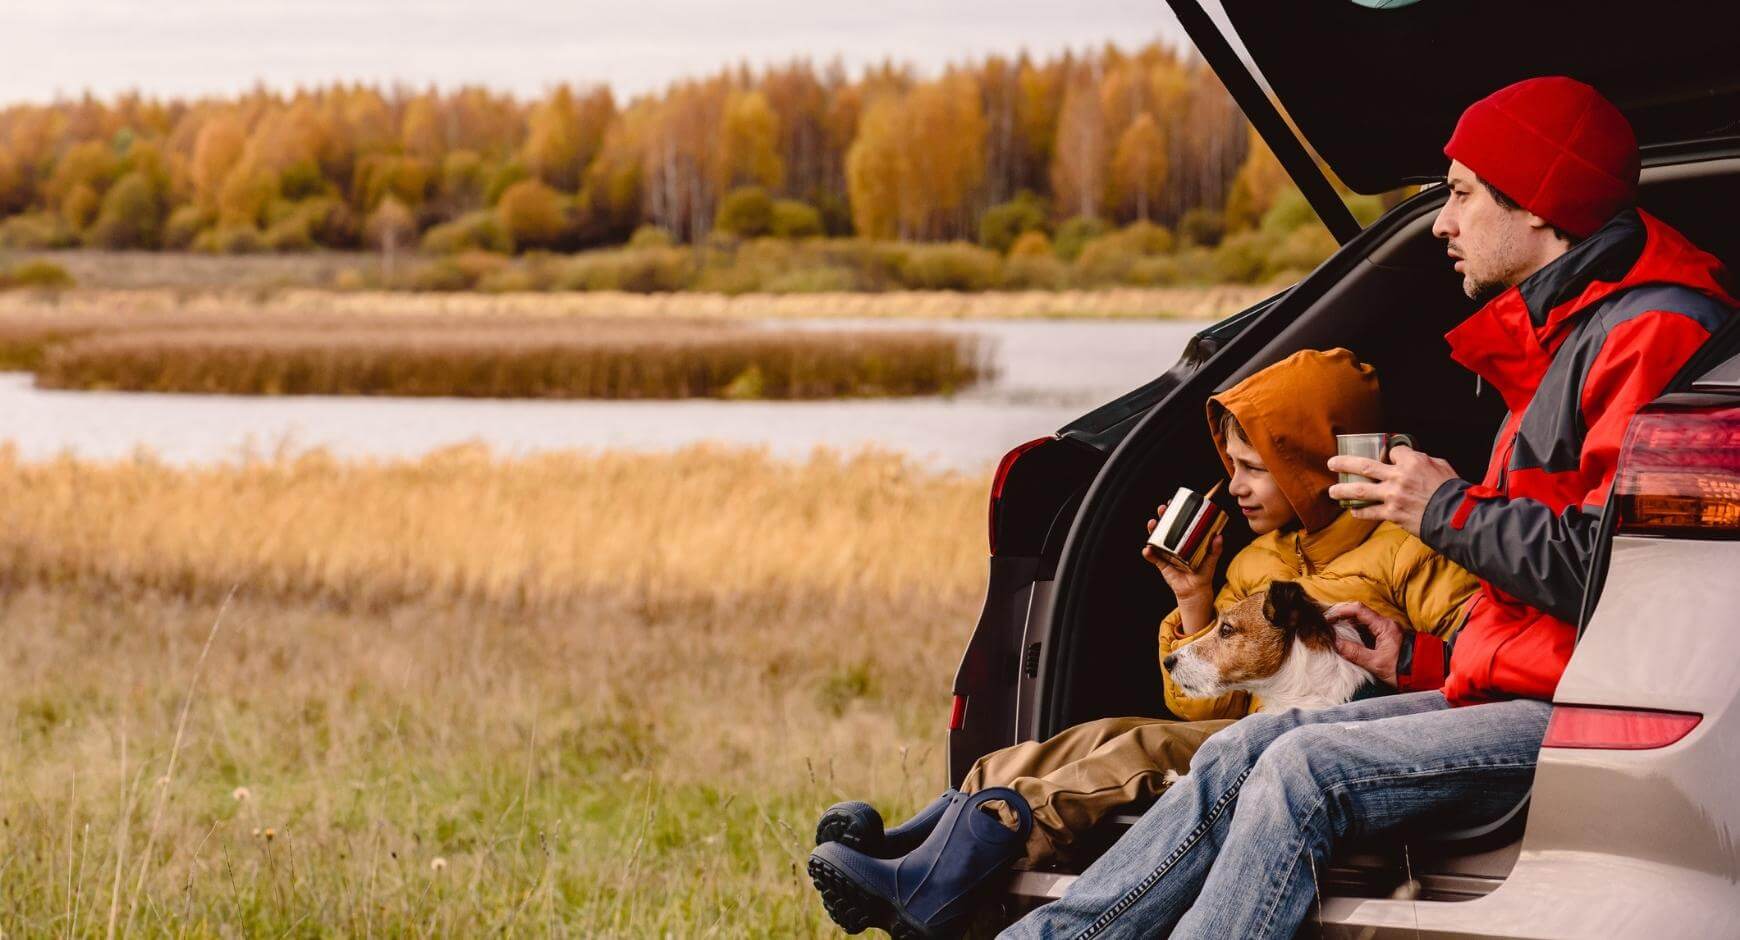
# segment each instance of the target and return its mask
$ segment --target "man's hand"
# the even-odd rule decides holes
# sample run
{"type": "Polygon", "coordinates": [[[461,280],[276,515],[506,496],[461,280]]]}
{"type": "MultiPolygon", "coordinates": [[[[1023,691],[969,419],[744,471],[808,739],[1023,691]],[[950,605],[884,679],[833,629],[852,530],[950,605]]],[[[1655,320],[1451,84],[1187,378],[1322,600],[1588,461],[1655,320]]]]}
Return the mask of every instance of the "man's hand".
{"type": "Polygon", "coordinates": [[[1376,482],[1336,483],[1329,488],[1328,495],[1335,500],[1370,500],[1376,505],[1350,510],[1356,518],[1394,522],[1414,536],[1419,537],[1424,511],[1432,496],[1445,481],[1456,478],[1456,473],[1448,462],[1405,446],[1398,446],[1391,449],[1389,463],[1362,457],[1339,455],[1329,458],[1328,467],[1331,471],[1359,474],[1376,482]]]}
{"type": "Polygon", "coordinates": [[[1373,611],[1356,600],[1335,605],[1325,612],[1325,618],[1332,623],[1342,620],[1353,620],[1363,625],[1374,638],[1375,648],[1369,649],[1357,642],[1339,638],[1335,642],[1336,651],[1345,659],[1368,670],[1381,682],[1392,688],[1398,687],[1397,669],[1405,629],[1395,621],[1373,611]]]}

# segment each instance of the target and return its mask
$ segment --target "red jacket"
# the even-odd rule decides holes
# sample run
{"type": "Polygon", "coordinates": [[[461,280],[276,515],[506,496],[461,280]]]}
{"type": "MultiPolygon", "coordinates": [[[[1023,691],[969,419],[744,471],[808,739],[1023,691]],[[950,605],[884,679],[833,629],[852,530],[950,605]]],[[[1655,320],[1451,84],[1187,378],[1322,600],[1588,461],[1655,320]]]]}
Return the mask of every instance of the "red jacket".
{"type": "MultiPolygon", "coordinates": [[[[1516,697],[1550,699],[1567,663],[1624,431],[1636,410],[1655,398],[1735,306],[1719,261],[1646,212],[1627,210],[1526,281],[1496,297],[1447,335],[1454,359],[1483,378],[1504,400],[1510,411],[1498,434],[1485,478],[1477,486],[1453,479],[1433,494],[1422,523],[1421,539],[1482,578],[1467,620],[1454,642],[1443,692],[1456,705],[1516,697]]],[[[1441,659],[1443,653],[1423,646],[1413,651],[1417,673],[1422,659],[1441,659]]]]}

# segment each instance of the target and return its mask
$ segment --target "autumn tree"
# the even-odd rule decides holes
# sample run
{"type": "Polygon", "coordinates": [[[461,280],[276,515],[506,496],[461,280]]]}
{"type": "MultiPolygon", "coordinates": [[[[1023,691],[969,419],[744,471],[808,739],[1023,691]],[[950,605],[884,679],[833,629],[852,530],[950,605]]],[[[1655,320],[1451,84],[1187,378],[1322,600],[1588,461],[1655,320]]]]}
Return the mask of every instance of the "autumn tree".
{"type": "Polygon", "coordinates": [[[560,194],[539,180],[525,180],[515,184],[505,192],[496,207],[497,216],[503,229],[511,240],[516,249],[547,247],[554,245],[562,236],[567,224],[560,194]]]}
{"type": "Polygon", "coordinates": [[[239,160],[246,142],[245,134],[240,122],[230,115],[223,115],[208,120],[200,129],[192,154],[191,175],[196,199],[201,206],[215,211],[225,182],[239,160]]]}
{"type": "Polygon", "coordinates": [[[733,91],[726,100],[720,124],[719,155],[716,167],[715,185],[722,191],[741,186],[758,186],[770,190],[779,189],[784,177],[784,164],[778,152],[780,137],[780,122],[764,95],[758,91],[733,91]]]}
{"type": "Polygon", "coordinates": [[[1070,83],[1063,97],[1056,130],[1050,177],[1055,203],[1061,215],[1088,218],[1098,217],[1104,196],[1107,149],[1100,95],[1089,71],[1083,68],[1070,83]]]}
{"type": "Polygon", "coordinates": [[[1167,154],[1157,123],[1151,114],[1143,112],[1128,127],[1121,136],[1113,156],[1111,173],[1114,198],[1123,210],[1144,221],[1151,219],[1156,198],[1165,188],[1168,170],[1167,154]]]}

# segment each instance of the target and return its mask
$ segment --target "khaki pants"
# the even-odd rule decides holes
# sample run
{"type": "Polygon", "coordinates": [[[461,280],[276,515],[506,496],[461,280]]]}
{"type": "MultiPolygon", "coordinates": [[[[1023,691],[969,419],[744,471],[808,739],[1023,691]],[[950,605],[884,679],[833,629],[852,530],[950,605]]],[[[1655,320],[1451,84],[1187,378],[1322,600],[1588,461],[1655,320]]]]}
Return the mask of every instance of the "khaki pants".
{"type": "MultiPolygon", "coordinates": [[[[1191,757],[1208,736],[1232,724],[1231,720],[1184,722],[1150,718],[1110,718],[1076,725],[1043,742],[1027,742],[987,754],[975,763],[959,789],[968,793],[994,786],[1012,787],[1031,806],[1034,824],[1026,849],[1025,867],[1034,867],[1054,861],[1083,833],[1120,808],[1155,798],[1170,782],[1169,775],[1187,772],[1191,757]]],[[[1012,825],[1015,818],[1012,810],[995,801],[986,803],[1012,825]]]]}

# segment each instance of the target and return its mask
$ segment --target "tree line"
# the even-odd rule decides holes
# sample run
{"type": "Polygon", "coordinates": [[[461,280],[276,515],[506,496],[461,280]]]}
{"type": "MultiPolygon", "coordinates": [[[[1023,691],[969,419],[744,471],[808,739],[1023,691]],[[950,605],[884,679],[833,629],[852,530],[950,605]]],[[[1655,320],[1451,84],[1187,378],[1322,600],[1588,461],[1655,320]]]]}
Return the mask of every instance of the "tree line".
{"type": "Polygon", "coordinates": [[[0,242],[9,246],[232,251],[421,246],[428,250],[565,251],[624,243],[647,225],[682,243],[703,243],[718,229],[737,236],[847,236],[925,241],[975,240],[1004,251],[1024,232],[1092,221],[1097,227],[1156,222],[1204,244],[1257,223],[1289,184],[1211,71],[1193,55],[1156,42],[1127,53],[1115,45],[1043,58],[994,56],[929,77],[889,61],[852,76],[838,62],[819,68],[805,60],[758,69],[739,66],[623,102],[607,88],[559,85],[532,101],[474,86],[445,91],[344,83],[287,93],[260,88],[229,98],[161,99],[135,94],[0,109],[0,242]]]}

